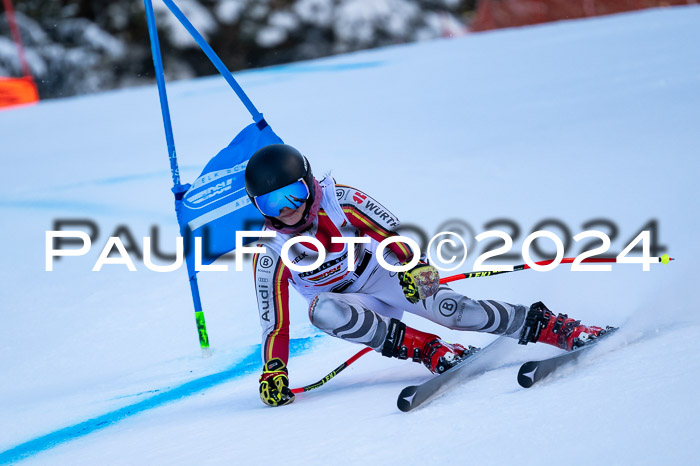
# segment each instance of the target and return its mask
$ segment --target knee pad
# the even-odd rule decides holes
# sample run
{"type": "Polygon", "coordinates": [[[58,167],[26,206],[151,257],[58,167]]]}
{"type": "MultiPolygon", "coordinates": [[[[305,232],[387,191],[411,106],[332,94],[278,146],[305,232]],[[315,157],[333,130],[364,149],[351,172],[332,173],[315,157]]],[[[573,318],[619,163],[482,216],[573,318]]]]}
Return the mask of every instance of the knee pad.
{"type": "Polygon", "coordinates": [[[332,336],[367,345],[375,349],[381,348],[386,336],[388,319],[368,309],[362,307],[360,303],[355,303],[351,300],[347,300],[337,294],[324,292],[315,297],[310,306],[309,315],[312,324],[324,332],[332,336]]]}
{"type": "Polygon", "coordinates": [[[312,301],[309,310],[309,319],[314,326],[326,332],[330,332],[342,324],[345,319],[346,307],[338,298],[331,293],[324,292],[318,294],[312,301]]]}

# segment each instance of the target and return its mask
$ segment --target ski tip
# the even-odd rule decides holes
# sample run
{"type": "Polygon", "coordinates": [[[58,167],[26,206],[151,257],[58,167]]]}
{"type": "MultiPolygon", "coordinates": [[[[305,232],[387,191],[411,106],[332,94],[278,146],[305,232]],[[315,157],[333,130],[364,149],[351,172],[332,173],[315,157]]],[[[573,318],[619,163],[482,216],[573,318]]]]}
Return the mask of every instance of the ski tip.
{"type": "Polygon", "coordinates": [[[529,388],[533,386],[536,380],[535,378],[535,374],[537,370],[537,362],[531,361],[522,365],[518,373],[517,380],[521,387],[525,388],[529,388]]]}
{"type": "Polygon", "coordinates": [[[397,401],[397,406],[400,411],[405,412],[410,411],[413,407],[413,400],[418,388],[417,386],[410,386],[403,389],[400,394],[397,401]]]}

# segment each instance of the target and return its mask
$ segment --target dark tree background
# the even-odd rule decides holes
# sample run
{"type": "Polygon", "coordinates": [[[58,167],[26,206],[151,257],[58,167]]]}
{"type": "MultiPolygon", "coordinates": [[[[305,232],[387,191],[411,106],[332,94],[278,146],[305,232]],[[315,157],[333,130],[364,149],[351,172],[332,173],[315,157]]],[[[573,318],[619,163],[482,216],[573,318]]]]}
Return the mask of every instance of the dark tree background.
{"type": "MultiPolygon", "coordinates": [[[[474,0],[174,0],[232,71],[283,63],[392,44],[459,35],[465,32],[465,21],[476,5],[474,0]]],[[[14,0],[17,19],[31,69],[43,98],[67,96],[152,82],[153,72],[143,1],[139,0],[114,0],[109,2],[94,0],[14,0]]],[[[160,0],[153,0],[168,80],[213,74],[215,70],[187,33],[160,0]]],[[[11,40],[9,26],[3,12],[0,18],[0,76],[19,76],[21,72],[14,44],[11,40]]]]}

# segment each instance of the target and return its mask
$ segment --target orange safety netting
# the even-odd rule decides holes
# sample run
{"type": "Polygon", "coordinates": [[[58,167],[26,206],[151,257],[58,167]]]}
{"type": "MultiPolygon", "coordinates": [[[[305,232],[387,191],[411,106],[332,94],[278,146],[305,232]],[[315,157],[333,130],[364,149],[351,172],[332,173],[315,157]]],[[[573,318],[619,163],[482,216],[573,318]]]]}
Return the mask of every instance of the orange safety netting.
{"type": "Polygon", "coordinates": [[[9,23],[12,37],[16,45],[22,71],[24,75],[22,78],[0,77],[0,109],[37,102],[39,99],[38,90],[32,77],[30,68],[26,59],[19,29],[17,25],[11,0],[3,0],[3,4],[7,19],[9,23]]]}
{"type": "Polygon", "coordinates": [[[37,89],[31,77],[15,78],[10,78],[0,77],[0,108],[33,103],[39,100],[37,89]]]}
{"type": "Polygon", "coordinates": [[[647,8],[698,3],[698,0],[479,0],[474,19],[470,25],[470,30],[474,32],[501,28],[522,26],[554,21],[603,15],[647,8]]]}

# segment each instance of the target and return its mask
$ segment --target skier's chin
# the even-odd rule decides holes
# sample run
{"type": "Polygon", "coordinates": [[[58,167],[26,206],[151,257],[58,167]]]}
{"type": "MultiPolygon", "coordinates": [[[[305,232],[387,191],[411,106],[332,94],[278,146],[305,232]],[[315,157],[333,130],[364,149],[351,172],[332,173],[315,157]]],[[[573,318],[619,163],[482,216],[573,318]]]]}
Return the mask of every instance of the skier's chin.
{"type": "Polygon", "coordinates": [[[277,217],[276,216],[276,220],[285,225],[289,227],[293,227],[298,225],[301,221],[303,217],[304,212],[306,205],[306,203],[296,209],[288,211],[284,214],[277,217]]]}

